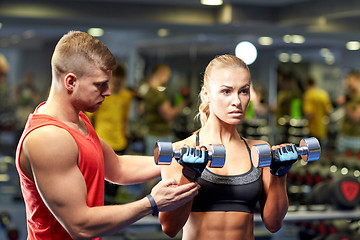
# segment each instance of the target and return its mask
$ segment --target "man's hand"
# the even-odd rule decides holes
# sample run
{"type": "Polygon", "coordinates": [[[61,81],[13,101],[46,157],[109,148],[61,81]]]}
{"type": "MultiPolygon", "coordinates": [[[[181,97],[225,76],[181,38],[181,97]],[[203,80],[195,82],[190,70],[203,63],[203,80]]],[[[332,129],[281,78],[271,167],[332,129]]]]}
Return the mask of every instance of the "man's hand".
{"type": "Polygon", "coordinates": [[[182,185],[178,185],[178,182],[174,179],[170,179],[161,181],[156,185],[155,185],[151,191],[151,195],[152,195],[155,201],[160,212],[173,210],[183,205],[187,202],[191,200],[195,196],[198,194],[198,189],[201,187],[197,183],[193,182],[182,185]]]}

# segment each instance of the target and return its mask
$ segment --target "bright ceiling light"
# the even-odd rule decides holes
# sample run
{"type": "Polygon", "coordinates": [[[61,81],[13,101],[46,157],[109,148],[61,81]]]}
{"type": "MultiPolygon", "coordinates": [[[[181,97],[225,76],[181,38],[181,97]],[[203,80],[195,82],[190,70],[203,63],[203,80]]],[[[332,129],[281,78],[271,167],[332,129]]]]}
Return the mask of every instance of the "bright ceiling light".
{"type": "Polygon", "coordinates": [[[301,35],[293,35],[293,40],[292,38],[293,42],[293,43],[300,44],[304,43],[305,41],[305,37],[301,35]]]}
{"type": "Polygon", "coordinates": [[[201,4],[206,5],[210,5],[214,6],[221,5],[223,4],[223,0],[201,0],[201,2],[200,0],[201,4]]]}
{"type": "Polygon", "coordinates": [[[88,34],[89,34],[95,37],[99,37],[103,36],[104,32],[105,31],[101,28],[92,28],[88,29],[88,34]]]}
{"type": "Polygon", "coordinates": [[[162,29],[159,29],[157,33],[158,33],[158,36],[163,37],[165,37],[169,35],[169,30],[164,28],[160,28],[162,29]]]}
{"type": "Polygon", "coordinates": [[[346,46],[347,50],[354,51],[359,50],[360,48],[360,42],[358,41],[350,41],[346,43],[346,46]]]}
{"type": "Polygon", "coordinates": [[[333,56],[328,56],[324,58],[324,59],[326,63],[326,64],[331,65],[335,63],[335,57],[333,56]]]}
{"type": "Polygon", "coordinates": [[[320,55],[324,57],[329,56],[327,55],[331,54],[331,51],[327,48],[321,48],[320,51],[320,55]]]}
{"type": "Polygon", "coordinates": [[[252,64],[256,59],[257,57],[257,50],[255,46],[251,43],[247,41],[243,41],[238,44],[235,49],[235,55],[241,59],[248,65],[252,64]]]}
{"type": "Polygon", "coordinates": [[[280,53],[278,57],[279,61],[285,63],[285,62],[289,62],[290,58],[290,57],[288,53],[280,53]]]}
{"type": "Polygon", "coordinates": [[[289,43],[302,44],[305,42],[305,37],[301,35],[290,35],[288,34],[283,36],[283,40],[285,43],[289,43]]]}
{"type": "Polygon", "coordinates": [[[272,45],[273,41],[274,40],[270,37],[262,36],[264,37],[259,37],[258,39],[258,43],[261,45],[267,46],[272,45]]]}
{"type": "Polygon", "coordinates": [[[302,58],[302,56],[301,55],[297,53],[292,53],[290,58],[293,63],[297,63],[301,62],[302,58]]]}
{"type": "Polygon", "coordinates": [[[325,64],[331,65],[335,63],[335,57],[333,53],[327,48],[321,48],[319,52],[322,57],[323,57],[325,62],[327,63],[325,64]]]}
{"type": "Polygon", "coordinates": [[[292,36],[287,34],[288,35],[284,35],[283,37],[283,41],[286,43],[291,43],[292,41],[292,36]]]}

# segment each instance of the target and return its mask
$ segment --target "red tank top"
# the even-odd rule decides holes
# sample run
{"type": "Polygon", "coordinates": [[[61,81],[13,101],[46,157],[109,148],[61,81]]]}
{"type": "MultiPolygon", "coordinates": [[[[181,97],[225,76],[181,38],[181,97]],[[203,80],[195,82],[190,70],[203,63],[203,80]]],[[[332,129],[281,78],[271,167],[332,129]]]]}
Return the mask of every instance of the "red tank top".
{"type": "Polygon", "coordinates": [[[87,205],[90,207],[100,206],[104,205],[104,160],[101,145],[98,137],[93,127],[87,117],[80,111],[80,117],[86,124],[88,131],[88,135],[86,136],[71,128],[65,124],[48,115],[40,114],[31,114],[27,122],[23,133],[17,147],[16,156],[16,165],[20,178],[21,188],[25,203],[26,208],[28,239],[55,240],[62,240],[71,239],[70,235],[66,231],[51,213],[42,200],[34,182],[26,176],[20,167],[19,160],[21,148],[25,137],[33,130],[46,125],[53,125],[64,129],[68,131],[76,141],[79,151],[79,157],[78,166],[84,177],[87,187],[87,205]]]}

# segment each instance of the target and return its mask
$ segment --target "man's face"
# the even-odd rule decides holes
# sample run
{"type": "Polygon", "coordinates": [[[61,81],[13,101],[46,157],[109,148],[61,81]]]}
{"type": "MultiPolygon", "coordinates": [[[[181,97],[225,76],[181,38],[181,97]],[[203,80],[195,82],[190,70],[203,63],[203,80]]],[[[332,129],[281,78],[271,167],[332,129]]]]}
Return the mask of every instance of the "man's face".
{"type": "Polygon", "coordinates": [[[108,71],[105,72],[100,69],[96,69],[91,72],[77,79],[74,89],[73,95],[74,99],[73,103],[80,111],[95,112],[100,106],[104,100],[106,96],[110,96],[109,81],[110,81],[112,72],[108,71]]]}
{"type": "Polygon", "coordinates": [[[161,75],[160,73],[161,79],[161,85],[165,86],[168,82],[171,76],[171,70],[166,68],[165,68],[161,70],[161,75]]]}
{"type": "Polygon", "coordinates": [[[356,93],[357,89],[360,89],[359,85],[360,81],[359,77],[355,75],[351,75],[347,77],[346,83],[347,87],[350,93],[356,93]]]}

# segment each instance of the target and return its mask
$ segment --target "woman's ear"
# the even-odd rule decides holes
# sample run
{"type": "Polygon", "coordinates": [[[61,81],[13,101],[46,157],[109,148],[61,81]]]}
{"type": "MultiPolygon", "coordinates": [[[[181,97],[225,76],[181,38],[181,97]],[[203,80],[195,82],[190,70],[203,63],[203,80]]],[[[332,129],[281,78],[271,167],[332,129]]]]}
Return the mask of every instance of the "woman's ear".
{"type": "Polygon", "coordinates": [[[210,99],[208,90],[204,87],[202,87],[202,93],[206,102],[209,103],[210,103],[210,99]]]}
{"type": "Polygon", "coordinates": [[[72,73],[68,73],[64,78],[64,81],[65,87],[67,90],[72,92],[75,87],[76,83],[77,83],[77,79],[76,75],[72,73]]]}

